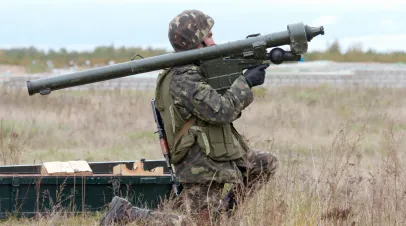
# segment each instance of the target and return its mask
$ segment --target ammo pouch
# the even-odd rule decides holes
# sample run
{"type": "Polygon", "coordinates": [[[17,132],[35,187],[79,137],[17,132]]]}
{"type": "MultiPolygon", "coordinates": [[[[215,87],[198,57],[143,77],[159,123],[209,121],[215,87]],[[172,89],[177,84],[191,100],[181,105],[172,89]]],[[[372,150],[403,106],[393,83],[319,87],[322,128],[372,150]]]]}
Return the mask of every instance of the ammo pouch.
{"type": "Polygon", "coordinates": [[[242,148],[246,150],[246,146],[242,139],[241,135],[236,131],[232,124],[222,125],[213,125],[197,119],[199,125],[186,125],[191,121],[189,120],[184,126],[178,134],[177,139],[175,139],[174,145],[171,151],[172,161],[174,164],[182,159],[195,142],[196,140],[201,150],[207,156],[216,161],[231,161],[242,157],[244,153],[242,148]],[[238,139],[234,141],[233,135],[238,139]],[[182,129],[185,132],[182,134],[182,129]],[[238,145],[242,147],[241,149],[238,145]]]}

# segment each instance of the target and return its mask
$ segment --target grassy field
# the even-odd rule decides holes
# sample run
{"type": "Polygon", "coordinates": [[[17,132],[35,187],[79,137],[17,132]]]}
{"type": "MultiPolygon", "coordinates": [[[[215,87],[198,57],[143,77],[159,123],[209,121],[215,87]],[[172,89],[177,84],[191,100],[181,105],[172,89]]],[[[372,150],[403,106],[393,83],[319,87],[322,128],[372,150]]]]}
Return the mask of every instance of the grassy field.
{"type": "MultiPolygon", "coordinates": [[[[275,179],[243,204],[231,219],[223,219],[218,225],[389,225],[402,225],[406,223],[406,177],[404,169],[405,145],[403,138],[406,126],[406,89],[350,88],[336,88],[325,85],[311,88],[299,87],[259,88],[255,90],[256,99],[243,113],[241,119],[235,122],[237,129],[244,134],[251,146],[272,152],[277,155],[281,163],[275,179]]],[[[29,96],[26,90],[13,90],[6,87],[0,87],[0,117],[1,123],[0,150],[1,164],[22,164],[39,163],[43,161],[84,159],[88,161],[150,159],[162,158],[150,105],[153,91],[56,91],[48,96],[29,96]]],[[[57,216],[50,219],[35,221],[11,219],[3,223],[7,225],[19,225],[33,224],[48,225],[97,224],[100,218],[68,218],[57,216]]]]}

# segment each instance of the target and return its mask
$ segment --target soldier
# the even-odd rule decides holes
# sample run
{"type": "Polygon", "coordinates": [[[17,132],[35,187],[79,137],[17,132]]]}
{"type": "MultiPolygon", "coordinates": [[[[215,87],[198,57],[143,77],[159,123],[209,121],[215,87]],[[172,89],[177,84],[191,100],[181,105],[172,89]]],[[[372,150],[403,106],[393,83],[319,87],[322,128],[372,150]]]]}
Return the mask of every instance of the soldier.
{"type": "MultiPolygon", "coordinates": [[[[178,207],[184,209],[189,216],[196,216],[207,219],[219,209],[231,210],[236,202],[234,198],[237,191],[244,192],[244,188],[260,187],[260,181],[267,182],[274,174],[278,164],[277,158],[270,153],[258,150],[250,149],[242,137],[233,126],[233,122],[240,117],[243,110],[253,102],[253,94],[251,88],[264,83],[266,64],[249,69],[234,82],[227,92],[223,95],[218,94],[205,80],[204,75],[199,69],[199,63],[166,69],[158,76],[155,96],[156,106],[160,113],[163,120],[171,155],[171,161],[175,168],[176,174],[183,186],[183,190],[177,201],[178,207]],[[227,193],[228,202],[224,203],[223,193],[229,183],[234,185],[227,193]]],[[[197,10],[185,10],[170,22],[168,36],[171,44],[176,52],[205,47],[215,45],[211,30],[215,21],[209,16],[197,10]]],[[[122,221],[126,222],[135,220],[162,219],[170,220],[173,224],[182,221],[183,217],[134,207],[123,198],[115,197],[109,205],[109,210],[102,219],[102,225],[115,221],[122,221]]]]}

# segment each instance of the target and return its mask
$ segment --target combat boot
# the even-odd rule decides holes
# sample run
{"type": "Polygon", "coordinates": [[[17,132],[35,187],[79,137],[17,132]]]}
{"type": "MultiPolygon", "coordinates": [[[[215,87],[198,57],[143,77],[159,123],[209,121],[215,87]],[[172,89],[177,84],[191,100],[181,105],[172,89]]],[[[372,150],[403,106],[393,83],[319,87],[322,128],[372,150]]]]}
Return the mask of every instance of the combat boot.
{"type": "Polygon", "coordinates": [[[113,223],[117,223],[124,224],[137,220],[142,220],[147,219],[149,214],[150,214],[150,210],[142,209],[134,207],[133,207],[131,203],[125,199],[121,198],[122,197],[115,196],[112,200],[109,205],[109,209],[108,210],[102,218],[100,224],[101,226],[112,225],[113,223]]]}

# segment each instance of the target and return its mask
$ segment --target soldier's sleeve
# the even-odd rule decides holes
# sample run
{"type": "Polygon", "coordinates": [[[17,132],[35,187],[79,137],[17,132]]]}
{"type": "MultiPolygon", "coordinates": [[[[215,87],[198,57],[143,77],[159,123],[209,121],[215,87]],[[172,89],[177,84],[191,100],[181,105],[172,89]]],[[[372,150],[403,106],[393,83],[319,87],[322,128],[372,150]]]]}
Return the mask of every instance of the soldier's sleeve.
{"type": "Polygon", "coordinates": [[[243,76],[237,78],[230,88],[223,96],[217,93],[204,79],[196,70],[191,69],[183,71],[179,71],[173,75],[170,85],[170,89],[176,105],[180,105],[192,114],[205,121],[212,124],[228,124],[238,118],[244,108],[245,109],[253,100],[253,94],[246,81],[243,76]]]}

